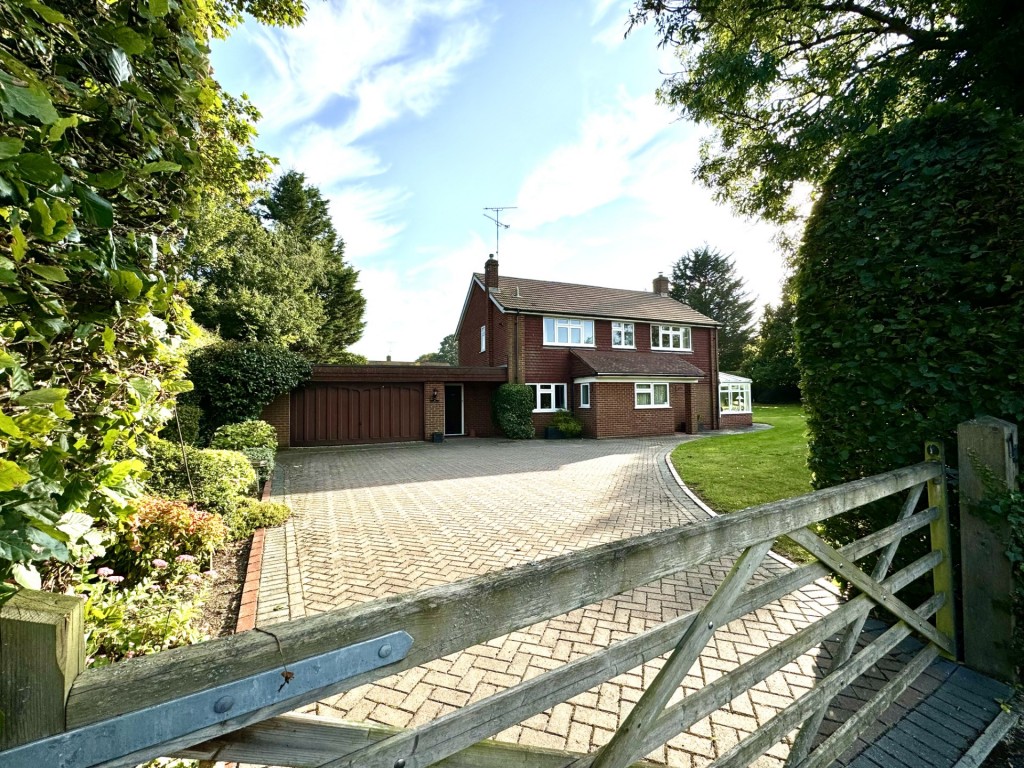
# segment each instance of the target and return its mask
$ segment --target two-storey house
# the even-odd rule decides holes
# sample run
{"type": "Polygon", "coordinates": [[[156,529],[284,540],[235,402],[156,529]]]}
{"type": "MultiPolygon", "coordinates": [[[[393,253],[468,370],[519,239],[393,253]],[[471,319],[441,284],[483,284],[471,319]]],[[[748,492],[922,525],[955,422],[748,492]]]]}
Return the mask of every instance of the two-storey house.
{"type": "Polygon", "coordinates": [[[654,280],[653,293],[502,276],[493,257],[486,262],[484,272],[472,276],[458,328],[460,366],[507,366],[509,381],[530,385],[534,395],[534,425],[540,432],[558,409],[572,410],[583,422],[586,436],[594,437],[657,435],[750,424],[749,395],[743,402],[730,395],[720,414],[716,321],[669,297],[669,280],[661,275],[654,280]]]}

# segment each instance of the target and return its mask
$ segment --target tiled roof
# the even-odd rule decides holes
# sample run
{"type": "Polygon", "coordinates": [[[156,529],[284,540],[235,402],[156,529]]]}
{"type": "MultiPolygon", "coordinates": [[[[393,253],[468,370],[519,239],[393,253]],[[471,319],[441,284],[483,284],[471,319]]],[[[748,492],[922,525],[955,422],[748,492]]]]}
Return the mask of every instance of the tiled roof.
{"type": "MultiPolygon", "coordinates": [[[[649,292],[499,276],[498,292],[491,294],[503,308],[534,313],[550,313],[654,322],[681,323],[696,325],[719,325],[716,321],[673,299],[649,292]]],[[[475,276],[482,284],[484,276],[476,272],[475,276]]]]}
{"type": "Polygon", "coordinates": [[[627,376],[638,375],[666,377],[670,376],[692,378],[701,378],[705,376],[704,372],[678,355],[669,353],[613,351],[573,350],[572,354],[577,360],[573,367],[573,376],[592,375],[614,375],[627,376]]]}

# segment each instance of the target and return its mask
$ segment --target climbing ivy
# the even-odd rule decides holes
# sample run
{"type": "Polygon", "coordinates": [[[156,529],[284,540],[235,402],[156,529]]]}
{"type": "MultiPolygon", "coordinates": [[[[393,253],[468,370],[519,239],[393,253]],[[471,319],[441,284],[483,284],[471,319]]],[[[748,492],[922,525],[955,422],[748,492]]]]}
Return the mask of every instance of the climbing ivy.
{"type": "Polygon", "coordinates": [[[0,586],[12,576],[23,586],[39,586],[36,564],[50,558],[67,561],[74,546],[99,546],[94,521],[113,518],[125,504],[142,469],[137,438],[167,418],[166,399],[189,388],[178,348],[190,325],[189,314],[166,270],[174,266],[176,240],[204,189],[213,187],[243,199],[251,182],[269,172],[269,159],[252,149],[254,110],[245,102],[226,96],[210,75],[207,44],[212,36],[222,36],[245,10],[265,21],[295,22],[302,16],[300,0],[159,0],[88,2],[77,0],[8,0],[0,5],[0,405],[0,586]]]}

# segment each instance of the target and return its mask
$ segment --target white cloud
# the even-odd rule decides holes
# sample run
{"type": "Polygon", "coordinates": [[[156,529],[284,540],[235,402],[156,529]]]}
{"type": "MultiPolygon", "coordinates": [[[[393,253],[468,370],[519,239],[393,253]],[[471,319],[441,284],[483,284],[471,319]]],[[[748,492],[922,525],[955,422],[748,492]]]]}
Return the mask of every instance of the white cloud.
{"type": "Polygon", "coordinates": [[[408,194],[401,189],[369,186],[364,184],[345,185],[324,195],[330,203],[330,212],[336,228],[343,236],[346,246],[346,258],[360,268],[368,257],[387,250],[405,226],[397,220],[401,204],[408,200],[408,194]]]}
{"type": "Polygon", "coordinates": [[[649,96],[631,100],[620,98],[617,108],[591,113],[584,118],[578,141],[558,147],[528,175],[520,189],[517,205],[520,209],[519,224],[529,230],[568,217],[576,216],[618,199],[623,193],[631,173],[635,155],[670,124],[672,117],[649,96]]]}

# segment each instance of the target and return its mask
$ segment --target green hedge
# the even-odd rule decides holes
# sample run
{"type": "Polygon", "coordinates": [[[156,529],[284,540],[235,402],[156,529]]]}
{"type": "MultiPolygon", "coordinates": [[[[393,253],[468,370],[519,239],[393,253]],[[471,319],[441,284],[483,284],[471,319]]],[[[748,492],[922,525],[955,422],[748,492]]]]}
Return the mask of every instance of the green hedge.
{"type": "Polygon", "coordinates": [[[210,447],[231,450],[240,450],[248,448],[264,448],[276,453],[277,445],[277,432],[269,423],[259,420],[251,420],[240,423],[226,424],[217,428],[214,432],[210,447]]]}
{"type": "Polygon", "coordinates": [[[493,404],[495,421],[505,436],[514,439],[528,439],[534,436],[535,431],[532,419],[532,413],[535,401],[533,392],[528,385],[507,383],[500,386],[494,395],[493,404]]]}
{"type": "Polygon", "coordinates": [[[229,535],[232,540],[244,539],[249,537],[259,528],[279,526],[291,516],[291,508],[286,504],[272,501],[260,502],[255,499],[244,499],[239,504],[234,512],[227,516],[225,520],[229,529],[229,535]]]}
{"type": "Polygon", "coordinates": [[[147,483],[150,489],[171,498],[190,500],[189,473],[191,477],[196,503],[203,509],[225,515],[234,511],[243,498],[254,497],[257,481],[256,474],[248,459],[239,452],[214,449],[199,449],[189,446],[184,447],[188,463],[188,473],[183,462],[181,447],[168,441],[152,439],[147,447],[151,457],[146,468],[152,473],[147,483]]]}
{"type": "MultiPolygon", "coordinates": [[[[841,159],[825,184],[806,227],[795,274],[797,351],[810,433],[810,464],[816,488],[824,487],[920,461],[926,439],[945,440],[948,460],[955,463],[954,436],[957,423],[983,414],[1024,422],[1024,372],[1021,365],[1024,331],[1024,123],[977,106],[935,108],[927,115],[864,138],[859,147],[841,159]]],[[[876,505],[860,514],[839,516],[822,524],[829,538],[840,544],[892,520],[896,503],[876,505]]],[[[914,555],[913,548],[901,547],[896,568],[914,555]]]]}
{"type": "Polygon", "coordinates": [[[174,410],[175,414],[160,431],[160,435],[165,439],[171,442],[177,442],[179,438],[179,428],[183,439],[187,444],[195,445],[199,443],[200,429],[201,409],[196,405],[186,402],[182,402],[183,396],[179,396],[174,410]]]}

